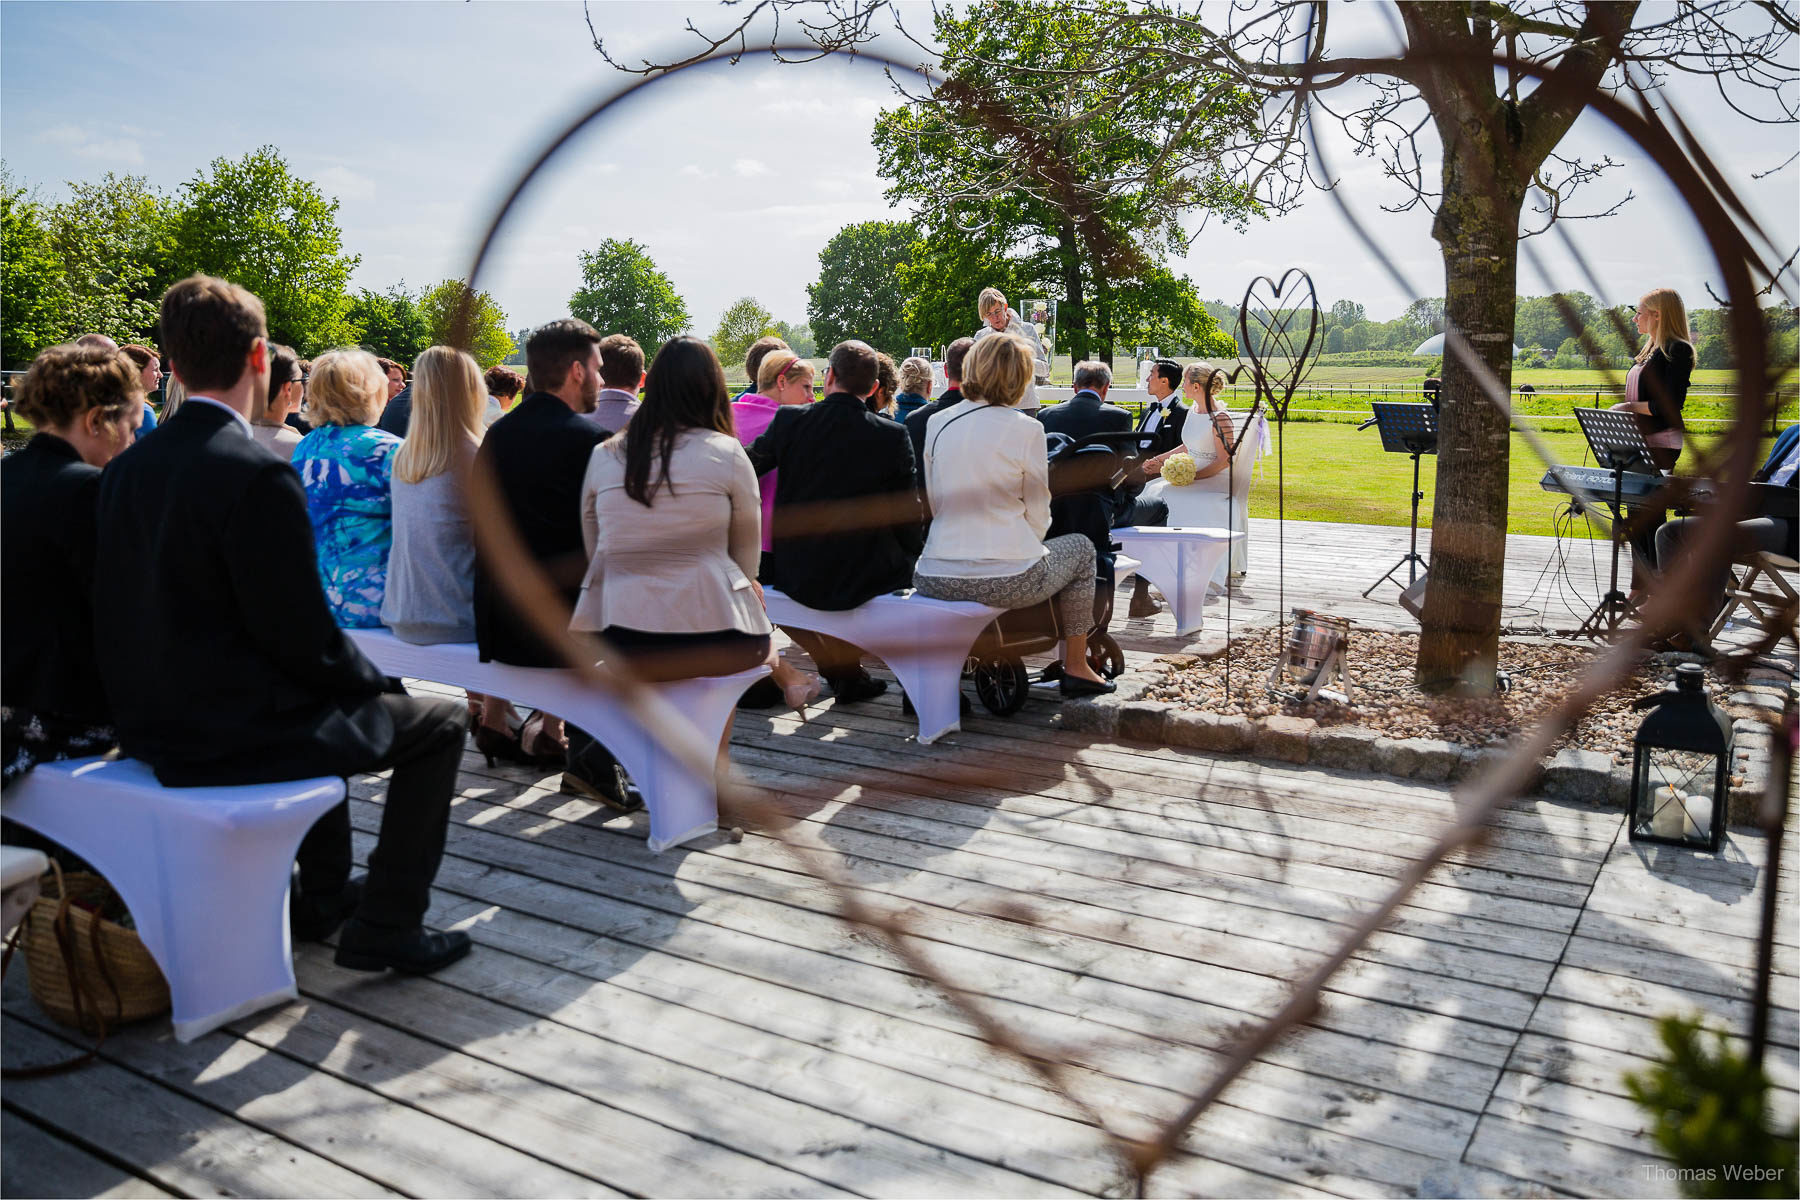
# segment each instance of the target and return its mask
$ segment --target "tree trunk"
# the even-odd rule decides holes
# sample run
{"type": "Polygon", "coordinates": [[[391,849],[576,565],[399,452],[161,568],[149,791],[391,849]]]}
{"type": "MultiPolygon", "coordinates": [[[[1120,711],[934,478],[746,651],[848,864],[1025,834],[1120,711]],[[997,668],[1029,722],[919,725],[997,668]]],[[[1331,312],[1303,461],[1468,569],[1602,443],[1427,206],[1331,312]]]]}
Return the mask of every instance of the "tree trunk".
{"type": "MultiPolygon", "coordinates": [[[[1446,341],[1439,409],[1440,438],[1433,500],[1430,568],[1416,668],[1416,681],[1425,689],[1490,694],[1495,686],[1504,579],[1509,488],[1510,431],[1508,417],[1483,392],[1474,373],[1446,341]]],[[[1444,197],[1432,232],[1441,245],[1446,278],[1446,329],[1457,331],[1506,392],[1510,390],[1517,261],[1517,230],[1523,196],[1501,151],[1483,166],[1465,158],[1493,144],[1478,137],[1476,146],[1445,136],[1444,197]]]]}
{"type": "Polygon", "coordinates": [[[1094,324],[1094,356],[1103,362],[1111,363],[1116,351],[1111,288],[1100,272],[1096,271],[1093,277],[1095,319],[1094,324]]]}
{"type": "MultiPolygon", "coordinates": [[[[1085,303],[1080,254],[1076,232],[1072,222],[1065,219],[1059,230],[1057,255],[1062,274],[1066,298],[1058,313],[1058,325],[1067,332],[1072,364],[1089,358],[1090,340],[1087,307],[1085,303]]],[[[1054,358],[1054,346],[1045,349],[1054,358]]]]}

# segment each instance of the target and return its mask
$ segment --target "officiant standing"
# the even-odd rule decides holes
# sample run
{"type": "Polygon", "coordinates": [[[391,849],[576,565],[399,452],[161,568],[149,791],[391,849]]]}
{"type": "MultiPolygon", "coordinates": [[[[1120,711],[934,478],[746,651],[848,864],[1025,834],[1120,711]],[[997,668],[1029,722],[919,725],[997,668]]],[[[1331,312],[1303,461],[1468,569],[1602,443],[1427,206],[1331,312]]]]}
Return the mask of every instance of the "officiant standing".
{"type": "Polygon", "coordinates": [[[973,336],[975,343],[1000,334],[1010,334],[1023,340],[1030,346],[1033,362],[1033,378],[1019,407],[1021,411],[1035,413],[1040,407],[1036,388],[1049,382],[1049,362],[1047,353],[1034,325],[1025,321],[1012,309],[1003,293],[997,288],[987,286],[978,296],[978,315],[983,323],[973,336]]]}

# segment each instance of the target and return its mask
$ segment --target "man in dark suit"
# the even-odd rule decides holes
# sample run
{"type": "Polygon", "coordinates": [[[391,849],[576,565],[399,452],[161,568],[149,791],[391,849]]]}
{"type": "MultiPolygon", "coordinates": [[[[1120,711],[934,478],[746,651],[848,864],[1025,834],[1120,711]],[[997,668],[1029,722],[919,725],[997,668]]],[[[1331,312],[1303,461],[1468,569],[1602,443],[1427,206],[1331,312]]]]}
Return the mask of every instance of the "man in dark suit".
{"type": "MultiPolygon", "coordinates": [[[[527,340],[526,355],[532,391],[488,429],[478,453],[478,463],[490,470],[525,549],[572,608],[588,565],[580,509],[581,488],[594,446],[608,435],[584,415],[594,413],[602,387],[599,333],[581,320],[561,319],[537,329],[527,340]]],[[[552,667],[565,665],[553,647],[545,643],[508,601],[479,555],[473,584],[477,639],[481,659],[521,666],[552,667]]],[[[629,785],[611,754],[584,731],[570,725],[562,791],[586,796],[623,811],[641,807],[642,800],[629,785]]],[[[561,721],[546,714],[540,736],[557,739],[561,721]]]]}
{"type": "Polygon", "coordinates": [[[924,449],[929,419],[936,414],[962,401],[961,387],[963,362],[974,343],[972,338],[964,337],[952,342],[946,349],[944,364],[947,388],[943,394],[908,415],[904,423],[913,447],[914,461],[923,496],[925,488],[924,469],[924,449]]]}
{"type": "Polygon", "coordinates": [[[467,934],[434,932],[421,925],[441,857],[464,735],[462,705],[384,693],[384,677],[336,627],[322,593],[304,491],[295,470],[252,438],[247,416],[266,393],[271,358],[262,303],[245,289],[222,280],[197,275],[172,286],[161,304],[160,336],[189,399],[158,433],[115,461],[100,482],[95,580],[97,611],[130,596],[137,621],[98,621],[94,643],[124,752],[147,762],[169,786],[239,785],[393,769],[366,881],[351,880],[351,825],[347,803],[321,818],[299,847],[300,888],[290,916],[298,939],[322,939],[345,920],[335,961],[353,969],[428,972],[460,958],[470,948],[467,934]]]}
{"type": "Polygon", "coordinates": [[[378,358],[378,362],[388,379],[389,400],[377,423],[377,428],[401,438],[405,437],[409,429],[412,400],[409,382],[405,368],[390,359],[378,358]]]}
{"type": "Polygon", "coordinates": [[[1074,394],[1068,402],[1040,409],[1037,417],[1049,432],[1061,433],[1076,439],[1099,433],[1132,431],[1131,415],[1124,409],[1104,402],[1113,376],[1107,364],[1096,361],[1084,361],[1075,365],[1073,374],[1074,394]]]}
{"type": "MultiPolygon", "coordinates": [[[[825,380],[825,398],[813,405],[781,407],[764,433],[747,450],[755,474],[777,471],[769,583],[803,605],[826,611],[850,610],[881,594],[910,587],[914,564],[923,547],[923,525],[911,442],[901,425],[869,411],[864,402],[877,388],[877,357],[867,344],[852,340],[833,347],[825,380]]],[[[871,678],[861,666],[861,650],[839,640],[806,631],[788,632],[813,658],[841,704],[869,698],[885,692],[885,682],[871,678]]]]}
{"type": "MultiPolygon", "coordinates": [[[[1188,410],[1179,397],[1183,368],[1171,358],[1156,359],[1145,387],[1151,397],[1135,427],[1137,431],[1152,434],[1151,444],[1143,451],[1146,460],[1165,455],[1183,445],[1183,433],[1188,410]]],[[[1144,501],[1138,498],[1149,478],[1140,470],[1140,475],[1119,488],[1119,500],[1114,519],[1114,527],[1167,525],[1168,506],[1162,501],[1144,501]]],[[[1159,610],[1140,575],[1136,579],[1128,613],[1131,618],[1146,617],[1159,610]]]]}

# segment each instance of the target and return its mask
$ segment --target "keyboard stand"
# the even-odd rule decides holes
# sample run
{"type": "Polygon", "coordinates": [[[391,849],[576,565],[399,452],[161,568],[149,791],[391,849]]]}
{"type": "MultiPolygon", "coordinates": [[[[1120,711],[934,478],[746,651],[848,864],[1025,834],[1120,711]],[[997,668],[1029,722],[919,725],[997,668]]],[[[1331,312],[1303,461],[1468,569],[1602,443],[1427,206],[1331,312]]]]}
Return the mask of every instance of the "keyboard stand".
{"type": "Polygon", "coordinates": [[[1598,465],[1613,472],[1613,494],[1605,501],[1612,513],[1610,578],[1608,590],[1574,635],[1598,640],[1613,636],[1621,624],[1638,617],[1638,607],[1619,586],[1619,561],[1624,520],[1623,479],[1625,471],[1641,467],[1658,474],[1634,412],[1576,408],[1575,414],[1598,465]]]}

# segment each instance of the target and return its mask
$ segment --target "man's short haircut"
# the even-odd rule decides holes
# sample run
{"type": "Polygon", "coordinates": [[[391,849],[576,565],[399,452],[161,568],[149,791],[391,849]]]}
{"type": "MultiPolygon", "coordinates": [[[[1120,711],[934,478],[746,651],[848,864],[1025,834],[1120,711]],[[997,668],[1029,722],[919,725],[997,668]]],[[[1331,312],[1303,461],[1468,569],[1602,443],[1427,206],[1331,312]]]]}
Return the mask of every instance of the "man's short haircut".
{"type": "Polygon", "coordinates": [[[527,340],[526,355],[530,386],[537,391],[553,392],[564,386],[573,364],[601,342],[602,336],[587,322],[573,318],[564,318],[545,324],[533,332],[527,340]]]}
{"type": "Polygon", "coordinates": [[[508,397],[517,395],[525,386],[525,379],[521,374],[504,366],[496,366],[491,368],[485,373],[484,382],[489,395],[508,397]]]}
{"type": "Polygon", "coordinates": [[[119,421],[144,404],[144,393],[138,370],[119,351],[95,345],[65,344],[45,348],[35,357],[17,390],[16,410],[35,426],[42,428],[64,427],[77,421],[90,409],[101,409],[108,423],[119,421]]]}
{"type": "Polygon", "coordinates": [[[154,350],[141,344],[133,343],[124,345],[119,347],[119,352],[125,354],[141,370],[149,365],[159,357],[154,350]]]}
{"type": "Polygon", "coordinates": [[[387,402],[389,381],[379,359],[363,350],[352,347],[328,351],[314,361],[307,399],[309,421],[315,427],[325,424],[344,426],[372,424],[379,418],[387,402]]]}
{"type": "Polygon", "coordinates": [[[607,387],[635,392],[644,377],[645,355],[638,342],[628,334],[613,333],[598,342],[601,363],[600,378],[607,387]]]}
{"type": "Polygon", "coordinates": [[[1174,360],[1166,358],[1160,358],[1155,360],[1152,366],[1152,374],[1161,376],[1168,384],[1172,391],[1179,391],[1182,381],[1182,366],[1174,360]]]}
{"type": "Polygon", "coordinates": [[[248,356],[257,341],[268,337],[263,303],[247,289],[219,278],[196,274],[173,285],[164,296],[160,310],[159,339],[168,353],[173,369],[189,394],[228,390],[243,376],[248,356]]]}
{"type": "Polygon", "coordinates": [[[946,349],[944,363],[947,380],[961,382],[964,362],[975,341],[968,336],[954,340],[946,349]]]}
{"type": "Polygon", "coordinates": [[[76,339],[75,344],[80,346],[116,350],[120,348],[114,339],[107,335],[99,333],[87,333],[76,339]]]}
{"type": "Polygon", "coordinates": [[[931,383],[931,364],[924,357],[912,356],[904,360],[899,366],[899,386],[901,391],[909,394],[922,395],[928,393],[931,383]]]}
{"type": "Polygon", "coordinates": [[[987,315],[995,306],[1006,303],[1006,297],[998,288],[990,286],[983,289],[978,296],[978,316],[984,320],[987,315]]]}
{"type": "Polygon", "coordinates": [[[790,348],[782,338],[771,335],[767,335],[754,341],[746,352],[745,363],[746,374],[752,388],[756,387],[762,362],[767,355],[776,350],[786,350],[790,348]]]}
{"type": "Polygon", "coordinates": [[[1095,360],[1084,360],[1075,366],[1073,373],[1073,385],[1076,390],[1098,390],[1104,387],[1110,387],[1112,380],[1111,368],[1103,362],[1095,360]]]}
{"type": "Polygon", "coordinates": [[[1023,400],[1033,380],[1034,362],[1029,343],[1014,334],[983,338],[969,354],[966,365],[968,373],[963,386],[964,396],[974,401],[1004,407],[1016,406],[1023,400]]]}
{"type": "Polygon", "coordinates": [[[838,389],[864,398],[877,385],[878,361],[875,350],[861,340],[849,340],[837,344],[831,351],[829,362],[838,389]]]}

